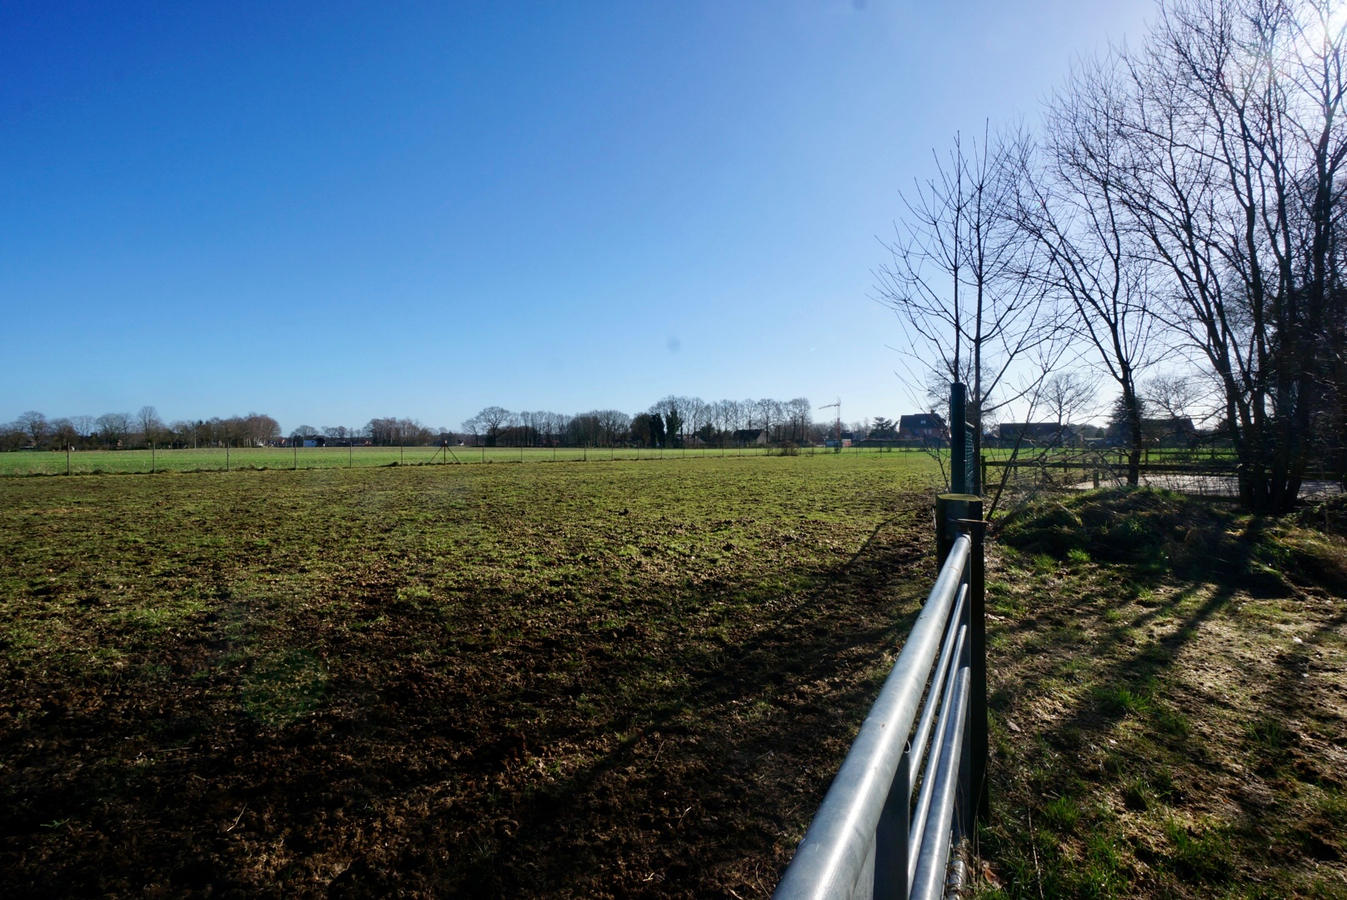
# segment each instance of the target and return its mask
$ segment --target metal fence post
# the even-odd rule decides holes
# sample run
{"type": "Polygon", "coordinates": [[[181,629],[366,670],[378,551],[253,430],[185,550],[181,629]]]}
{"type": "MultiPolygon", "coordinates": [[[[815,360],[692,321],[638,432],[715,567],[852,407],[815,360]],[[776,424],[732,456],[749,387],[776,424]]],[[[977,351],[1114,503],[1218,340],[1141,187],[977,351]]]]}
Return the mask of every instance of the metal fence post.
{"type": "Polygon", "coordinates": [[[950,419],[948,425],[950,444],[950,490],[959,493],[971,493],[971,474],[967,470],[966,389],[963,384],[956,382],[951,384],[950,399],[950,419]]]}
{"type": "Polygon", "coordinates": [[[989,820],[989,787],[987,777],[987,763],[989,751],[986,665],[985,558],[984,551],[986,523],[983,519],[983,505],[980,499],[970,505],[970,535],[972,543],[969,565],[969,596],[970,628],[969,632],[970,664],[969,730],[968,737],[971,754],[971,784],[973,813],[976,820],[985,823],[989,820]]]}

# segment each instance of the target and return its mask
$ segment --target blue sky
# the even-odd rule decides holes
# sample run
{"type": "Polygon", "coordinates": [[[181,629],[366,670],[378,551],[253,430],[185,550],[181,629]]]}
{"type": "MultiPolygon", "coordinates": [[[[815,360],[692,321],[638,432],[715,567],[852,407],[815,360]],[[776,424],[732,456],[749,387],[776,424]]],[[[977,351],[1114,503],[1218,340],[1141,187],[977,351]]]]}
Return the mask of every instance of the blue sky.
{"type": "Polygon", "coordinates": [[[828,0],[629,2],[83,4],[0,2],[0,309],[8,338],[0,383],[0,421],[34,409],[53,417],[157,407],[165,420],[268,412],[284,427],[363,424],[375,416],[407,416],[452,430],[484,405],[571,413],[599,407],[640,412],[662,396],[810,398],[816,406],[841,398],[846,420],[916,411],[917,401],[894,373],[911,365],[889,347],[901,343],[900,321],[870,297],[903,190],[932,174],[932,153],[991,121],[1037,121],[1040,105],[1077,57],[1142,33],[1151,1],[920,2],[828,0]]]}

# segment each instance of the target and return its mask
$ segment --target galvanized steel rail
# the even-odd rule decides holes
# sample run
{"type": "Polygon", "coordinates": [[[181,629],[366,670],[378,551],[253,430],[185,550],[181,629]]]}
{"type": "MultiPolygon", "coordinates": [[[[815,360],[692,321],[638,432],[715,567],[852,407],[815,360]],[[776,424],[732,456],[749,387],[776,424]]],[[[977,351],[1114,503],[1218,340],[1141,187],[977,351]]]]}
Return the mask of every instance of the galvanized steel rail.
{"type": "Polygon", "coordinates": [[[985,815],[986,720],[980,499],[967,495],[942,495],[937,518],[944,560],[936,582],[879,695],[774,895],[775,900],[830,900],[834,898],[924,900],[942,896],[952,839],[968,833],[973,814],[985,815]]]}

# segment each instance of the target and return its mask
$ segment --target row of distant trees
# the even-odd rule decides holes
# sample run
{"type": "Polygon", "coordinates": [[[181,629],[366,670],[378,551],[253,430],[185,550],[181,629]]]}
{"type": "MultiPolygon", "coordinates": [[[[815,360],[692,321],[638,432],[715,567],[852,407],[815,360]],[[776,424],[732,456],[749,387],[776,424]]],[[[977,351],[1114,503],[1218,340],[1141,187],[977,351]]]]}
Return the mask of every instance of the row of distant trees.
{"type": "Polygon", "coordinates": [[[728,446],[745,439],[744,431],[765,431],[768,442],[801,444],[819,440],[827,426],[814,423],[809,399],[801,397],[786,402],[768,398],[758,399],[705,401],[697,397],[667,395],[642,412],[631,414],[610,408],[569,415],[546,411],[514,411],[491,405],[462,423],[463,438],[469,443],[491,446],[609,446],[680,447],[695,443],[710,446],[728,446]]]}
{"type": "Polygon", "coordinates": [[[1188,394],[1194,417],[1214,422],[1237,456],[1240,500],[1253,512],[1279,513],[1291,509],[1312,463],[1347,472],[1347,31],[1337,0],[1171,0],[1160,5],[1157,24],[1143,41],[1083,62],[1052,99],[1039,134],[1012,129],[974,141],[957,139],[932,178],[910,194],[877,291],[903,317],[908,350],[941,388],[953,379],[969,385],[973,419],[984,421],[1011,406],[1041,414],[1044,389],[1055,371],[1089,371],[1113,386],[1131,450],[1128,477],[1135,484],[1144,437],[1146,382],[1159,378],[1172,397],[1188,394]]]}
{"type": "Polygon", "coordinates": [[[256,412],[223,418],[163,421],[154,406],[143,406],[138,413],[106,413],[97,417],[86,415],[50,418],[37,411],[25,412],[14,421],[0,426],[0,449],[132,449],[152,446],[180,448],[272,446],[288,442],[319,441],[336,444],[413,445],[437,444],[453,437],[442,429],[429,429],[413,418],[375,417],[363,426],[328,426],[319,428],[302,424],[286,436],[276,418],[256,412]]]}
{"type": "MultiPolygon", "coordinates": [[[[418,420],[404,417],[375,417],[362,426],[299,426],[286,435],[273,417],[258,413],[222,418],[163,421],[154,406],[143,406],[139,412],[50,418],[37,411],[26,412],[13,422],[0,425],[0,449],[128,449],[152,446],[177,448],[266,446],[287,443],[356,444],[421,446],[463,442],[471,445],[522,447],[557,446],[638,446],[642,447],[729,446],[746,441],[746,432],[763,431],[768,443],[816,444],[834,432],[832,423],[814,423],[808,398],[704,401],[696,397],[669,395],[635,415],[608,408],[569,415],[546,411],[516,412],[492,405],[464,422],[460,433],[424,426],[418,420]]],[[[896,430],[892,420],[877,417],[875,436],[886,437],[896,430]]],[[[864,434],[872,430],[868,422],[855,422],[846,427],[864,434]]]]}
{"type": "Polygon", "coordinates": [[[137,414],[123,412],[50,418],[37,411],[27,411],[12,422],[0,425],[0,449],[127,449],[152,445],[183,447],[233,446],[263,446],[280,440],[281,430],[275,418],[258,413],[205,420],[184,420],[164,423],[154,406],[143,406],[137,414]]]}

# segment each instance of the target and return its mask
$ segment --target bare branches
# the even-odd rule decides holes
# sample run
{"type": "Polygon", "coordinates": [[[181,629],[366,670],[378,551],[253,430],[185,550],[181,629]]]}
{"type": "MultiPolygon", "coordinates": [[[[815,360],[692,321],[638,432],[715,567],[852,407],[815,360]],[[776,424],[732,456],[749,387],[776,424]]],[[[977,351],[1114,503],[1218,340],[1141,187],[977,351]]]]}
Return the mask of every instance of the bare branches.
{"type": "Polygon", "coordinates": [[[1036,249],[1014,222],[1018,178],[1022,176],[1031,145],[1023,134],[987,134],[967,147],[958,135],[947,160],[936,159],[936,176],[902,199],[909,215],[897,226],[897,240],[887,246],[891,262],[875,272],[877,299],[895,310],[905,325],[908,351],[924,366],[970,386],[970,402],[975,424],[998,404],[993,398],[1008,385],[1013,365],[1044,345],[1052,331],[1044,312],[1044,295],[1037,281],[1026,274],[1034,269],[1036,249]]]}

